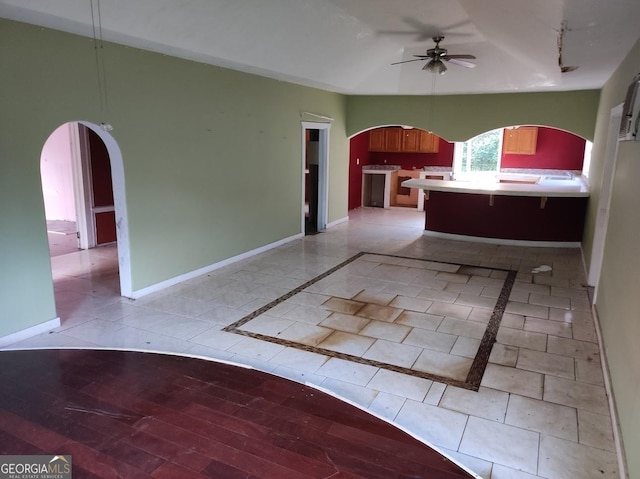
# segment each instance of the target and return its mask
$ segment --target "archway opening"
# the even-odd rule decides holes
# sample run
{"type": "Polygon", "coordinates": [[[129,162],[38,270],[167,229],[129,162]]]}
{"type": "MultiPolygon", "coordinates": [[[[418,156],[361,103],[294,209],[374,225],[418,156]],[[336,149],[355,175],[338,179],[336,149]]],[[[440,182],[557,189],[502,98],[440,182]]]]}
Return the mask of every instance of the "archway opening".
{"type": "Polygon", "coordinates": [[[57,310],[62,322],[82,317],[84,307],[102,303],[106,304],[117,301],[120,296],[131,296],[131,288],[128,231],[124,194],[124,172],[120,150],[112,136],[96,125],[86,122],[70,122],[62,125],[51,134],[43,146],[40,162],[42,183],[54,289],[57,310]]]}
{"type": "MultiPolygon", "coordinates": [[[[572,133],[551,127],[532,125],[515,125],[484,133],[465,142],[452,142],[421,129],[404,126],[385,126],[364,131],[350,138],[349,185],[349,211],[364,206],[397,209],[415,208],[422,210],[422,200],[415,191],[412,198],[411,191],[402,188],[402,181],[408,178],[427,178],[449,180],[462,173],[481,174],[494,174],[502,172],[523,173],[533,170],[564,172],[587,176],[592,143],[572,133]],[[382,175],[387,175],[390,183],[384,192],[389,198],[383,197],[381,191],[377,196],[374,181],[382,175]]],[[[385,189],[379,185],[378,190],[385,189]]]]}

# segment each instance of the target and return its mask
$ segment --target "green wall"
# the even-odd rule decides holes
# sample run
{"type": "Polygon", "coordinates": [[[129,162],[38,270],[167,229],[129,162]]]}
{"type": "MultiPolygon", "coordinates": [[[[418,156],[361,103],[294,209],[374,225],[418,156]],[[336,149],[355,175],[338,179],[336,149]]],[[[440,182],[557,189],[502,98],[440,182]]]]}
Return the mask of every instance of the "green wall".
{"type": "MultiPolygon", "coordinates": [[[[621,430],[626,451],[629,476],[633,479],[640,479],[640,457],[637,453],[640,449],[640,349],[637,344],[640,337],[640,295],[637,290],[640,283],[640,216],[638,209],[640,202],[640,189],[637,184],[640,179],[640,142],[620,142],[614,175],[609,219],[602,270],[597,292],[596,308],[601,325],[604,346],[609,365],[621,430]]],[[[594,182],[594,197],[589,213],[587,233],[584,241],[585,257],[590,258],[596,214],[596,202],[599,197],[610,113],[611,109],[624,101],[628,85],[640,69],[640,40],[630,52],[620,67],[604,86],[601,97],[592,158],[592,169],[599,180],[594,182]]]]}
{"type": "Polygon", "coordinates": [[[575,133],[589,140],[593,139],[595,121],[598,105],[599,91],[595,90],[566,92],[468,95],[418,96],[348,96],[347,134],[351,136],[365,130],[381,125],[408,125],[433,131],[449,141],[464,141],[486,131],[505,126],[528,124],[551,126],[575,133]]]}
{"type": "Polygon", "coordinates": [[[303,111],[334,117],[330,132],[329,223],[347,216],[348,143],[344,123],[346,104],[345,96],[113,44],[104,44],[108,101],[106,110],[100,104],[93,44],[92,39],[0,19],[0,66],[2,85],[0,93],[0,271],[0,337],[49,320],[56,317],[40,178],[40,152],[48,136],[60,125],[70,121],[109,122],[115,127],[111,133],[121,149],[124,164],[131,253],[131,278],[134,291],[291,236],[301,233],[302,129],[303,111]]]}

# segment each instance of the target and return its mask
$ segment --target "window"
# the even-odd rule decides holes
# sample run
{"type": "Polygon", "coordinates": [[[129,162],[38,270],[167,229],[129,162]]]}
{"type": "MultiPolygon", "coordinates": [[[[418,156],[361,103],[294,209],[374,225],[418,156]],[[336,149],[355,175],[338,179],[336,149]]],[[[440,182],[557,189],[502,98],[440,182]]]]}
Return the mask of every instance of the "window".
{"type": "Polygon", "coordinates": [[[465,142],[458,142],[455,144],[454,157],[454,172],[459,173],[484,172],[499,172],[502,147],[503,129],[499,128],[494,130],[483,133],[465,142]]]}
{"type": "Polygon", "coordinates": [[[588,178],[590,173],[590,168],[592,148],[593,145],[591,141],[587,140],[585,143],[585,149],[583,163],[583,169],[582,174],[586,177],[588,178]]]}

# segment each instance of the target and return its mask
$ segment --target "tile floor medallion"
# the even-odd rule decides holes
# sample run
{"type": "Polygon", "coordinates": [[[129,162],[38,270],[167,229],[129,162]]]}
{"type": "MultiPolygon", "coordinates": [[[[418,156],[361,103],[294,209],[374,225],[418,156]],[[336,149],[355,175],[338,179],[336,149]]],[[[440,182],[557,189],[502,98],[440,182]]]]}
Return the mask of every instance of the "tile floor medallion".
{"type": "Polygon", "coordinates": [[[361,252],[225,327],[224,331],[328,356],[427,379],[478,391],[516,275],[515,271],[442,262],[395,255],[361,252]],[[500,291],[497,298],[481,296],[487,283],[500,291]]]}

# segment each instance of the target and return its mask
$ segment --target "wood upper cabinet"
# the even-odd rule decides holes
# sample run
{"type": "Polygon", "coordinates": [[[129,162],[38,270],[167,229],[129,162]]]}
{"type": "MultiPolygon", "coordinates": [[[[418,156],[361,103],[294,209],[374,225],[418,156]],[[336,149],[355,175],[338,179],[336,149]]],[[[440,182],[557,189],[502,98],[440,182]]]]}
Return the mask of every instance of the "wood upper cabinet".
{"type": "Polygon", "coordinates": [[[369,151],[380,152],[385,150],[385,129],[374,129],[369,132],[369,151]]]}
{"type": "Polygon", "coordinates": [[[420,152],[420,130],[412,129],[410,130],[403,130],[403,137],[402,150],[405,152],[420,152]]]}
{"type": "Polygon", "coordinates": [[[536,154],[538,127],[520,127],[516,128],[504,128],[503,149],[503,154],[514,154],[531,155],[536,154]]]}
{"type": "Polygon", "coordinates": [[[385,151],[392,152],[399,152],[403,151],[403,134],[404,130],[401,128],[387,128],[385,132],[386,133],[385,140],[385,151]]]}
{"type": "Polygon", "coordinates": [[[423,130],[415,129],[404,130],[403,144],[402,149],[403,152],[427,153],[437,153],[439,150],[439,138],[438,136],[423,130]]]}
{"type": "Polygon", "coordinates": [[[369,151],[384,152],[432,153],[437,153],[439,150],[439,137],[426,131],[417,129],[406,129],[395,127],[390,128],[381,128],[370,131],[369,144],[369,151]]]}
{"type": "Polygon", "coordinates": [[[437,153],[439,150],[439,137],[436,135],[426,131],[422,130],[418,130],[419,134],[419,152],[424,153],[437,153]]]}

